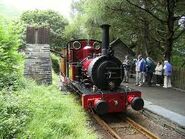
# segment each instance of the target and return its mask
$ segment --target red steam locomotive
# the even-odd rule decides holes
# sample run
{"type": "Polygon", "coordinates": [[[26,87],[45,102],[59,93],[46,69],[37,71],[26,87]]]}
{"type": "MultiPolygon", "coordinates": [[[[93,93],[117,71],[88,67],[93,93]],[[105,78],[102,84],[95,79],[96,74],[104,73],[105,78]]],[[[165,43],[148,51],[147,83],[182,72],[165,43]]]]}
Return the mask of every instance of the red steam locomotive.
{"type": "Polygon", "coordinates": [[[118,58],[114,57],[113,51],[109,48],[109,29],[110,25],[105,24],[101,26],[103,34],[102,42],[95,40],[86,40],[88,39],[75,40],[68,42],[67,47],[62,50],[64,56],[61,60],[61,81],[66,85],[71,86],[77,90],[80,95],[82,103],[83,108],[87,110],[92,108],[96,113],[101,114],[116,112],[121,112],[126,111],[127,106],[130,105],[135,110],[140,110],[144,107],[144,102],[141,96],[141,92],[132,89],[119,84],[121,84],[124,76],[123,67],[121,62],[118,58]]]}

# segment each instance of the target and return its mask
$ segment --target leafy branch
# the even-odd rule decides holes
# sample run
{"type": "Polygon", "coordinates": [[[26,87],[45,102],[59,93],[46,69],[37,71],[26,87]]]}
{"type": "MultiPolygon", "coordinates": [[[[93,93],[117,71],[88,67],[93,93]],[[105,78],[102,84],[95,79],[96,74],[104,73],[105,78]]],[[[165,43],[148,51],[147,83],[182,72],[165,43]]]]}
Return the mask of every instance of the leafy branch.
{"type": "Polygon", "coordinates": [[[128,3],[136,7],[141,10],[142,10],[146,12],[153,17],[162,23],[166,23],[166,21],[161,19],[155,15],[150,11],[147,9],[141,7],[133,3],[128,0],[126,0],[128,3]]]}

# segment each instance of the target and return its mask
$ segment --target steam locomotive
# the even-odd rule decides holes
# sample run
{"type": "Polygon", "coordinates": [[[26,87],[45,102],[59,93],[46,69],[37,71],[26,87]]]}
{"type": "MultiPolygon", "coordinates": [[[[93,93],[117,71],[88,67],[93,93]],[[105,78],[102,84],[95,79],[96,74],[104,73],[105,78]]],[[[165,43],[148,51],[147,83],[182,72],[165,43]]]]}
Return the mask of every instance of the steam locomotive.
{"type": "Polygon", "coordinates": [[[124,75],[122,63],[119,59],[115,57],[113,52],[109,46],[109,29],[110,25],[106,24],[101,25],[102,31],[102,42],[95,40],[90,39],[90,40],[85,39],[75,40],[68,42],[67,47],[62,50],[63,54],[63,58],[61,58],[61,64],[60,68],[61,76],[61,80],[63,84],[75,88],[80,95],[83,108],[87,110],[94,110],[96,113],[101,114],[126,111],[127,106],[131,105],[134,110],[140,110],[144,107],[144,102],[141,96],[141,92],[122,85],[120,85],[123,79],[124,75]]]}

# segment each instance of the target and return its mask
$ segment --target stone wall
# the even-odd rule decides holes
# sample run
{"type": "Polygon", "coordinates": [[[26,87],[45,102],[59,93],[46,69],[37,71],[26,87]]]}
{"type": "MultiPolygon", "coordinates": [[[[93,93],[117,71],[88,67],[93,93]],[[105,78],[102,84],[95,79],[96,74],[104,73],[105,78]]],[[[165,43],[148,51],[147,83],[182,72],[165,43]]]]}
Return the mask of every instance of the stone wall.
{"type": "Polygon", "coordinates": [[[26,44],[26,53],[25,68],[24,73],[25,77],[34,79],[38,84],[51,84],[52,82],[52,72],[51,68],[52,64],[50,56],[50,46],[47,44],[26,44]]]}

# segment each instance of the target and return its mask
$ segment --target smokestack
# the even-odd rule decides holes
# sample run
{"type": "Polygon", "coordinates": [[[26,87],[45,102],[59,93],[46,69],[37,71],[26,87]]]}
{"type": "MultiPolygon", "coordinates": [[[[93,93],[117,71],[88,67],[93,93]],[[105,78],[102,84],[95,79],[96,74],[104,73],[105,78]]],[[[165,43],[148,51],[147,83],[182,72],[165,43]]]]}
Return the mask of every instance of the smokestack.
{"type": "Polygon", "coordinates": [[[107,55],[108,54],[109,42],[109,29],[110,25],[106,24],[102,24],[101,26],[102,30],[102,55],[107,55]]]}

